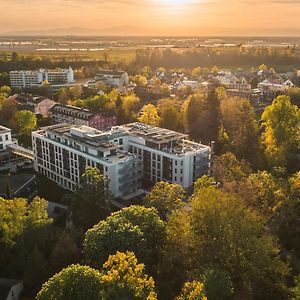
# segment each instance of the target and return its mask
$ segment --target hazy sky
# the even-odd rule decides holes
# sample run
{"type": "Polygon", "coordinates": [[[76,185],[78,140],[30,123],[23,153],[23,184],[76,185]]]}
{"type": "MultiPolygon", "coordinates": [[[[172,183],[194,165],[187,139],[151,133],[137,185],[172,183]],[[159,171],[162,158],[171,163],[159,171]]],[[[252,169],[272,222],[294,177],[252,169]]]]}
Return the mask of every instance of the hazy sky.
{"type": "Polygon", "coordinates": [[[56,28],[81,27],[92,29],[102,29],[122,26],[126,30],[137,34],[186,35],[228,35],[232,34],[245,35],[281,35],[285,34],[300,35],[300,0],[0,0],[1,7],[0,14],[0,33],[19,30],[42,30],[56,28]]]}

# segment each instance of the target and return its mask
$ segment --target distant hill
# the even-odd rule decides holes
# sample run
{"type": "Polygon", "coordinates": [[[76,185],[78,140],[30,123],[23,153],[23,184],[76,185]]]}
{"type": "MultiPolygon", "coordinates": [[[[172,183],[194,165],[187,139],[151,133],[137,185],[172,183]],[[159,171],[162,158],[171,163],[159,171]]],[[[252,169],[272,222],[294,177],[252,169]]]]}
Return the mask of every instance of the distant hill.
{"type": "Polygon", "coordinates": [[[1,36],[106,36],[137,35],[144,35],[152,31],[149,29],[144,27],[130,26],[117,26],[115,27],[106,28],[100,29],[92,29],[81,27],[58,28],[54,28],[45,30],[33,29],[35,30],[26,30],[12,31],[0,33],[1,36]]]}

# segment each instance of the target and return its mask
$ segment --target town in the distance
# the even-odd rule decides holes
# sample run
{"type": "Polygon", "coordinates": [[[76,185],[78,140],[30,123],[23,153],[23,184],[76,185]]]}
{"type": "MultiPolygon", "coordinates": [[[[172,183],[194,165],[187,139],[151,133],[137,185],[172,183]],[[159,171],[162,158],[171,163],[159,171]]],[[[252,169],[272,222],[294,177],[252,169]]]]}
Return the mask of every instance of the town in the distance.
{"type": "Polygon", "coordinates": [[[53,38],[56,49],[48,49],[51,38],[11,38],[1,37],[0,42],[0,300],[61,300],[66,299],[109,300],[156,300],[253,300],[295,300],[300,298],[300,53],[300,40],[293,39],[289,45],[279,39],[254,40],[184,39],[115,39],[99,40],[78,38],[78,49],[64,49],[75,43],[73,38],[53,38]],[[35,50],[41,43],[47,48],[35,50]]]}

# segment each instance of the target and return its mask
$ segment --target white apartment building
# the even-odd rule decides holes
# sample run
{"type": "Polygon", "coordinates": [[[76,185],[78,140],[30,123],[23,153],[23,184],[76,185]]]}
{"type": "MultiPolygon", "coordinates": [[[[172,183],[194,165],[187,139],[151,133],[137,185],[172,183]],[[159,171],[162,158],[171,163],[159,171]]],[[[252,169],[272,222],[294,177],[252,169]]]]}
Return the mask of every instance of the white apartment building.
{"type": "Polygon", "coordinates": [[[8,150],[8,146],[12,144],[13,143],[11,135],[11,129],[8,128],[3,126],[0,126],[0,151],[3,151],[8,150]]]}
{"type": "Polygon", "coordinates": [[[60,124],[47,127],[32,133],[32,137],[34,157],[34,166],[35,170],[43,174],[64,188],[74,191],[80,183],[80,179],[87,166],[96,167],[109,179],[109,187],[114,197],[129,198],[133,197],[141,192],[140,188],[142,184],[140,166],[138,159],[135,155],[124,151],[118,145],[111,142],[108,134],[86,126],[74,126],[67,124],[60,124]]]}
{"type": "Polygon", "coordinates": [[[99,71],[95,76],[95,81],[98,82],[100,82],[99,81],[108,86],[113,87],[121,88],[127,86],[129,82],[129,77],[127,73],[123,71],[103,70],[101,71],[99,71]]]}
{"type": "Polygon", "coordinates": [[[187,135],[165,129],[150,126],[139,123],[133,123],[121,126],[116,126],[105,133],[86,126],[75,126],[63,124],[50,126],[32,133],[35,170],[43,174],[65,188],[75,190],[80,181],[80,177],[87,166],[97,167],[110,180],[110,188],[114,196],[125,199],[129,199],[141,193],[141,187],[147,188],[159,181],[165,181],[179,184],[184,188],[189,188],[197,178],[208,172],[211,152],[210,147],[186,140],[187,135]]]}
{"type": "Polygon", "coordinates": [[[11,87],[16,88],[31,88],[29,87],[40,85],[43,81],[47,81],[51,84],[62,83],[69,83],[74,82],[74,75],[73,71],[71,67],[67,69],[58,69],[50,70],[42,69],[34,71],[30,70],[26,71],[23,70],[19,71],[10,71],[10,81],[11,87]]]}
{"type": "Polygon", "coordinates": [[[133,123],[113,128],[112,130],[123,130],[125,133],[123,139],[123,149],[136,155],[139,159],[141,163],[143,178],[143,183],[146,188],[160,181],[165,181],[178,184],[186,189],[192,187],[195,180],[203,175],[208,173],[210,164],[211,152],[211,147],[187,140],[188,135],[166,129],[151,126],[139,123],[133,123]]]}

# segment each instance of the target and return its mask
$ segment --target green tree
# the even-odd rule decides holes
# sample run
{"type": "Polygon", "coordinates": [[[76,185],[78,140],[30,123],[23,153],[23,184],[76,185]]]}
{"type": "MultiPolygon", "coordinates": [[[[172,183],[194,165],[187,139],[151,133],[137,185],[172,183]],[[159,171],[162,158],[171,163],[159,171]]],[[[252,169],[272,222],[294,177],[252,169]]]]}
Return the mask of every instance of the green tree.
{"type": "Polygon", "coordinates": [[[74,223],[81,226],[86,229],[94,225],[98,222],[103,219],[109,214],[110,208],[111,198],[111,194],[109,190],[109,186],[108,179],[103,175],[100,172],[97,168],[91,167],[87,167],[85,171],[81,177],[81,183],[79,187],[72,197],[71,200],[71,206],[70,206],[74,223]]]}
{"type": "Polygon", "coordinates": [[[139,122],[150,125],[154,126],[158,126],[160,121],[160,117],[158,115],[156,108],[153,104],[147,104],[142,108],[142,112],[140,117],[138,119],[139,122]]]}
{"type": "Polygon", "coordinates": [[[80,259],[80,250],[76,244],[76,243],[72,236],[68,233],[64,231],[60,235],[51,253],[50,261],[51,269],[55,272],[57,272],[63,268],[75,263],[80,259]]]}
{"type": "Polygon", "coordinates": [[[14,130],[16,130],[18,126],[16,119],[17,107],[16,102],[14,99],[6,98],[8,99],[0,100],[0,124],[10,128],[14,130]]]}
{"type": "Polygon", "coordinates": [[[200,79],[198,78],[202,75],[202,71],[201,67],[197,67],[193,69],[191,74],[194,79],[200,79]]]}
{"type": "Polygon", "coordinates": [[[162,181],[157,183],[152,189],[146,196],[143,203],[146,207],[152,207],[156,208],[159,214],[162,219],[166,219],[169,213],[173,211],[182,207],[183,205],[183,201],[185,197],[185,191],[181,186],[177,184],[173,184],[162,181]]]}
{"type": "Polygon", "coordinates": [[[11,92],[11,88],[9,86],[5,85],[4,85],[0,87],[0,94],[4,94],[7,98],[9,96],[11,92]]]}
{"type": "Polygon", "coordinates": [[[204,287],[203,283],[202,283],[198,281],[193,281],[189,282],[186,282],[183,287],[181,294],[177,297],[176,296],[176,300],[206,300],[208,299],[205,294],[204,287]]]}
{"type": "Polygon", "coordinates": [[[286,199],[279,209],[275,213],[274,217],[271,224],[279,238],[281,243],[285,248],[293,253],[298,257],[300,257],[300,198],[289,198],[291,199],[286,199]]]}
{"type": "Polygon", "coordinates": [[[220,299],[225,300],[229,300],[233,299],[233,290],[231,281],[227,273],[227,272],[222,271],[218,270],[209,270],[205,272],[205,274],[201,277],[203,277],[202,281],[204,285],[205,292],[207,296],[208,299],[213,300],[218,300],[220,299]]]}
{"type": "Polygon", "coordinates": [[[165,106],[161,108],[160,115],[160,125],[162,128],[166,128],[168,129],[177,131],[178,130],[182,127],[181,122],[182,124],[182,120],[180,120],[181,116],[180,114],[175,107],[171,106],[165,106]]]}
{"type": "Polygon", "coordinates": [[[259,152],[258,133],[258,125],[254,111],[248,99],[233,97],[231,98],[227,98],[221,101],[221,108],[223,124],[224,129],[228,135],[230,141],[229,141],[232,151],[240,158],[248,159],[250,161],[256,161],[259,152]]]}
{"type": "Polygon", "coordinates": [[[100,299],[101,281],[101,273],[87,266],[83,266],[76,264],[78,265],[72,265],[64,269],[60,272],[56,274],[45,283],[43,285],[36,297],[36,300],[83,300],[81,299],[90,300],[95,300],[100,299]]]}
{"type": "Polygon", "coordinates": [[[51,238],[53,233],[52,220],[49,218],[46,210],[47,206],[46,201],[36,196],[30,204],[27,200],[18,198],[11,200],[7,200],[0,198],[0,249],[0,276],[5,277],[20,278],[24,278],[24,282],[27,287],[33,288],[38,285],[48,276],[48,272],[46,256],[51,245],[51,238]]]}
{"type": "Polygon", "coordinates": [[[262,137],[263,144],[265,148],[265,152],[270,165],[272,167],[276,166],[287,167],[295,164],[296,153],[299,153],[300,147],[300,111],[298,107],[291,104],[289,96],[278,96],[271,105],[266,108],[262,116],[262,126],[264,130],[262,137]]]}
{"type": "Polygon", "coordinates": [[[274,241],[273,237],[266,232],[264,223],[255,213],[248,210],[240,199],[233,195],[221,192],[215,188],[212,187],[202,190],[193,197],[191,205],[191,227],[194,234],[194,245],[196,250],[196,254],[194,264],[198,264],[199,269],[205,265],[226,271],[232,280],[234,289],[235,297],[246,299],[251,294],[256,299],[282,299],[286,297],[287,293],[287,289],[285,283],[285,278],[288,273],[288,268],[281,260],[279,256],[279,251],[274,241]]]}
{"type": "Polygon", "coordinates": [[[17,112],[16,117],[17,125],[18,123],[20,133],[24,135],[28,135],[36,128],[37,124],[37,120],[36,116],[33,112],[26,110],[22,110],[17,112]]]}
{"type": "Polygon", "coordinates": [[[223,154],[216,158],[213,165],[213,176],[226,188],[235,190],[237,187],[237,183],[243,180],[249,176],[251,172],[251,168],[250,168],[248,163],[244,160],[238,160],[234,154],[230,152],[226,152],[228,153],[223,154]]]}
{"type": "Polygon", "coordinates": [[[203,175],[200,179],[199,177],[194,184],[194,192],[195,194],[199,191],[204,188],[207,188],[215,185],[216,183],[214,178],[207,175],[203,175]]]}
{"type": "Polygon", "coordinates": [[[87,262],[93,266],[99,267],[107,260],[108,256],[119,251],[131,251],[135,253],[139,261],[143,262],[149,270],[157,265],[158,259],[164,239],[165,233],[163,221],[158,216],[157,211],[153,208],[147,208],[139,206],[130,206],[112,214],[104,220],[86,232],[84,246],[84,254],[87,262]]]}
{"type": "Polygon", "coordinates": [[[208,143],[217,138],[218,130],[220,123],[220,110],[219,101],[214,89],[206,98],[201,94],[194,94],[189,97],[188,104],[186,110],[186,118],[189,130],[190,137],[195,140],[205,142],[203,143],[208,143]]]}
{"type": "Polygon", "coordinates": [[[253,208],[261,215],[268,219],[272,217],[274,213],[281,205],[286,198],[288,192],[283,182],[266,171],[259,171],[259,172],[251,174],[246,180],[244,185],[241,189],[240,193],[244,200],[246,204],[253,208]]]}
{"type": "Polygon", "coordinates": [[[294,280],[295,281],[295,285],[294,287],[290,289],[291,293],[291,295],[290,300],[299,300],[300,298],[300,276],[296,276],[294,280]]]}
{"type": "Polygon", "coordinates": [[[103,274],[101,280],[101,284],[100,299],[107,300],[114,299],[135,300],[153,300],[158,299],[155,290],[154,281],[152,277],[148,277],[145,273],[143,264],[139,264],[133,252],[127,252],[125,253],[118,252],[114,255],[110,255],[108,259],[103,266],[103,274]]]}
{"type": "Polygon", "coordinates": [[[290,190],[291,195],[300,199],[300,171],[299,171],[289,178],[290,190]]]}

